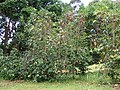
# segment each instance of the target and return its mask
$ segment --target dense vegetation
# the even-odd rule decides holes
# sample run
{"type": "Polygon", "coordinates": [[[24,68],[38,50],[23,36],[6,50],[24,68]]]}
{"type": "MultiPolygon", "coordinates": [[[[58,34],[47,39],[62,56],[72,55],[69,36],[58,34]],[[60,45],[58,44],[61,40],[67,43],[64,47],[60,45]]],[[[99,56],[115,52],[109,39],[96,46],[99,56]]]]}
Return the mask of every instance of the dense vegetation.
{"type": "Polygon", "coordinates": [[[64,77],[70,77],[75,78],[76,75],[85,75],[88,69],[87,66],[95,64],[104,64],[105,69],[101,72],[107,76],[110,76],[111,80],[115,82],[120,82],[120,6],[119,1],[101,0],[103,1],[96,0],[92,2],[86,7],[81,4],[78,11],[73,11],[76,7],[72,8],[70,5],[77,1],[80,3],[80,1],[74,0],[69,4],[65,4],[58,0],[2,0],[0,3],[0,37],[1,41],[0,48],[0,76],[5,79],[14,80],[32,80],[38,82],[48,80],[58,80],[64,77]]]}

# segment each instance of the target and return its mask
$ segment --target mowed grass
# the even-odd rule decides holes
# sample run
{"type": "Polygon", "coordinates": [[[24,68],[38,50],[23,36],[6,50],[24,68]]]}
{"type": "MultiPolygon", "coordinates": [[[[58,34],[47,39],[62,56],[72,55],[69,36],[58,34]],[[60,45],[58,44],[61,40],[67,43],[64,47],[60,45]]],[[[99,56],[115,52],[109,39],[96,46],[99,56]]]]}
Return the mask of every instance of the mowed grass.
{"type": "Polygon", "coordinates": [[[69,80],[68,82],[64,81],[66,82],[51,82],[53,83],[48,82],[36,83],[32,82],[18,81],[11,81],[1,80],[0,83],[0,90],[113,90],[111,86],[107,85],[101,85],[93,83],[82,82],[78,80],[69,80]]]}

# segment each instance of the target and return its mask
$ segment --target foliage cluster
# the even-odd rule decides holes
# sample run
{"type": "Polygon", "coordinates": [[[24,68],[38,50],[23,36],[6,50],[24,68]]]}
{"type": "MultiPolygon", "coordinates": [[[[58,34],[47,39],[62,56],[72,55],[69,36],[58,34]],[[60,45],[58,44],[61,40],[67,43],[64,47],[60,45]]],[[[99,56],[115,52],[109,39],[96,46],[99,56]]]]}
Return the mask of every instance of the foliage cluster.
{"type": "Polygon", "coordinates": [[[16,49],[11,51],[9,55],[2,60],[1,71],[1,75],[6,79],[14,80],[17,79],[33,80],[38,82],[46,80],[59,79],[62,75],[66,74],[66,75],[70,74],[74,75],[79,74],[85,74],[86,69],[87,70],[86,66],[87,66],[91,59],[91,58],[88,47],[88,43],[89,42],[85,41],[86,37],[87,37],[83,27],[85,22],[84,20],[84,16],[82,15],[78,17],[73,17],[73,12],[69,12],[65,17],[63,21],[62,18],[60,22],[53,22],[52,19],[53,13],[46,10],[40,10],[39,12],[33,13],[32,13],[30,17],[27,25],[25,28],[30,34],[29,39],[25,42],[29,45],[30,49],[26,52],[21,52],[21,53],[16,49]]]}
{"type": "Polygon", "coordinates": [[[86,16],[87,23],[86,24],[86,31],[88,36],[89,34],[90,43],[89,48],[90,46],[90,51],[92,55],[93,59],[93,62],[91,63],[103,63],[105,64],[107,69],[106,73],[114,79],[118,81],[119,83],[120,79],[120,68],[119,70],[120,62],[120,58],[119,60],[120,52],[120,34],[120,15],[119,16],[120,9],[120,5],[116,3],[109,0],[104,0],[100,2],[98,1],[90,3],[88,7],[86,8],[80,7],[84,9],[82,12],[80,9],[79,13],[84,13],[86,16]]]}
{"type": "Polygon", "coordinates": [[[88,65],[102,63],[106,65],[106,70],[103,72],[107,74],[114,80],[119,82],[120,78],[119,66],[120,62],[120,32],[120,4],[109,0],[95,1],[91,2],[86,8],[82,4],[77,13],[72,11],[70,6],[59,1],[55,0],[49,0],[51,1],[44,0],[40,1],[38,0],[34,1],[28,0],[21,0],[16,4],[17,0],[6,0],[0,3],[0,8],[1,6],[0,12],[2,12],[0,22],[1,22],[0,27],[1,32],[0,33],[1,37],[3,35],[1,46],[3,53],[0,52],[0,73],[3,78],[13,80],[20,79],[29,80],[33,80],[38,82],[46,80],[60,79],[64,75],[72,75],[73,77],[77,74],[85,74],[88,65]],[[11,37],[12,41],[9,45],[8,42],[11,37]],[[9,10],[9,12],[6,11],[9,10]]]}

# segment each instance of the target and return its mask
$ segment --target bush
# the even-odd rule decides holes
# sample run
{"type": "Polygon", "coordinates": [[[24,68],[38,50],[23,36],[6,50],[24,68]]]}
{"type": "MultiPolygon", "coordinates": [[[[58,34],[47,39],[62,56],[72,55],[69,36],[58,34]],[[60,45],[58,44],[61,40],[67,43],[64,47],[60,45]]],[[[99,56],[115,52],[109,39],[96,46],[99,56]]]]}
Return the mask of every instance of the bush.
{"type": "Polygon", "coordinates": [[[86,41],[87,35],[83,27],[84,23],[84,19],[83,16],[77,17],[74,21],[74,23],[69,21],[69,23],[68,23],[67,18],[64,23],[68,24],[65,29],[60,24],[61,21],[57,23],[58,27],[59,28],[53,27],[56,23],[52,22],[50,15],[54,14],[45,10],[41,10],[36,13],[32,14],[31,15],[28,24],[25,28],[31,35],[27,41],[26,39],[26,43],[31,46],[27,52],[23,51],[21,52],[15,49],[10,52],[10,55],[6,56],[2,62],[1,71],[2,77],[6,78],[4,79],[14,80],[18,79],[31,80],[38,82],[46,80],[50,80],[59,79],[63,74],[67,75],[68,74],[72,74],[74,75],[79,73],[80,74],[85,74],[86,69],[87,70],[86,66],[87,66],[91,59],[89,52],[88,46],[88,42],[86,41]]]}
{"type": "Polygon", "coordinates": [[[1,72],[2,68],[1,68],[3,61],[3,52],[1,48],[0,51],[0,75],[1,77],[1,72]]]}
{"type": "Polygon", "coordinates": [[[3,78],[12,80],[17,78],[21,78],[20,77],[21,72],[20,71],[22,62],[21,62],[19,54],[17,50],[14,50],[10,52],[12,53],[8,56],[4,56],[4,58],[5,59],[1,60],[1,74],[3,78]]]}
{"type": "Polygon", "coordinates": [[[37,58],[39,57],[35,56],[28,52],[24,53],[24,55],[19,53],[15,48],[14,50],[12,50],[9,56],[3,58],[5,59],[1,60],[1,74],[4,79],[13,80],[23,79],[26,80],[32,80],[37,81],[50,80],[50,79],[55,77],[55,73],[53,69],[54,69],[54,65],[52,65],[53,60],[52,62],[48,61],[44,62],[42,58],[37,58]]]}
{"type": "Polygon", "coordinates": [[[111,78],[113,83],[119,83],[120,81],[120,56],[118,55],[116,55],[113,59],[113,61],[109,62],[108,65],[108,71],[109,69],[108,76],[112,77],[111,78]]]}
{"type": "MultiPolygon", "coordinates": [[[[54,48],[52,47],[53,48],[49,48],[46,52],[42,52],[40,56],[38,53],[39,52],[34,52],[34,53],[30,51],[28,52],[21,53],[16,50],[17,49],[12,50],[9,56],[5,56],[4,59],[2,59],[0,63],[1,65],[0,69],[1,75],[4,79],[13,80],[32,80],[36,82],[44,81],[48,80],[46,81],[56,80],[60,79],[63,75],[63,74],[68,73],[70,74],[71,72],[75,75],[77,71],[76,69],[77,67],[80,71],[80,73],[84,73],[86,70],[86,65],[87,61],[85,60],[89,59],[85,57],[87,56],[84,50],[80,52],[83,54],[76,56],[74,51],[74,53],[73,53],[70,51],[72,53],[68,53],[67,61],[64,62],[63,60],[57,60],[57,55],[55,46],[54,48]],[[75,61],[74,58],[80,58],[75,61]],[[75,70],[75,74],[74,72],[75,70]],[[81,57],[78,57],[79,56],[81,57]]],[[[69,49],[71,48],[67,48],[67,50],[71,50],[69,49]]]]}

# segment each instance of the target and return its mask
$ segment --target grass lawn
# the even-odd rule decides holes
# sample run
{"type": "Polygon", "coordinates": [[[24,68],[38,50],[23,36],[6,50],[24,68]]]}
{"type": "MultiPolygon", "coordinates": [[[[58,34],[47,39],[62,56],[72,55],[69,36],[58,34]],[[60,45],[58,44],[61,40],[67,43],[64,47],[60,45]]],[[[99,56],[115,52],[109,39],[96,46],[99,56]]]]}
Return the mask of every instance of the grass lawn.
{"type": "Polygon", "coordinates": [[[113,90],[111,86],[105,85],[100,85],[93,83],[81,82],[78,80],[74,80],[63,82],[55,82],[51,83],[49,82],[35,83],[31,82],[19,81],[12,81],[0,80],[0,90],[113,90]]]}

